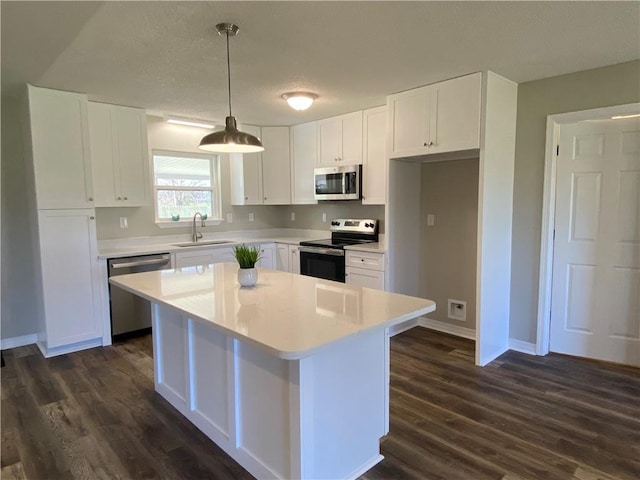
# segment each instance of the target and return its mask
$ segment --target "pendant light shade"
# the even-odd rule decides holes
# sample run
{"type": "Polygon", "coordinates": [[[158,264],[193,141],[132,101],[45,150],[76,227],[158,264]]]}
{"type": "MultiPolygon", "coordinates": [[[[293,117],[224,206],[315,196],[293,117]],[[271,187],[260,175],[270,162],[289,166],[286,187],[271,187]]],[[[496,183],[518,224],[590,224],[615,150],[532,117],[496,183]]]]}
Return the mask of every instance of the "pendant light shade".
{"type": "Polygon", "coordinates": [[[227,56],[228,88],[229,116],[226,117],[226,121],[225,130],[214,132],[203,137],[199,145],[200,149],[212,152],[221,153],[250,153],[259,152],[264,150],[260,139],[247,133],[242,132],[237,129],[237,123],[235,117],[233,117],[231,107],[231,85],[230,66],[229,43],[229,37],[234,36],[238,33],[239,29],[237,25],[228,23],[222,23],[215,26],[219,35],[226,35],[227,56]]]}

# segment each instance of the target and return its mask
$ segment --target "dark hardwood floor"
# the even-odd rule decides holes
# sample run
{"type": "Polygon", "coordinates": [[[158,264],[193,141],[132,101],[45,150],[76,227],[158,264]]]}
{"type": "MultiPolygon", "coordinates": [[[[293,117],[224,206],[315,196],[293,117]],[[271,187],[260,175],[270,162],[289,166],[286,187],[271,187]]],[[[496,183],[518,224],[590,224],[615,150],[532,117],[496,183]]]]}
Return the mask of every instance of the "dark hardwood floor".
{"type": "MultiPolygon", "coordinates": [[[[473,342],[420,328],[416,328],[392,338],[390,434],[383,440],[381,450],[386,459],[361,477],[368,480],[381,479],[557,479],[640,479],[640,373],[638,369],[556,355],[538,358],[510,351],[485,369],[473,366],[473,342]]],[[[33,345],[4,351],[6,366],[1,369],[1,479],[132,479],[155,478],[190,479],[253,478],[154,392],[150,337],[142,337],[104,348],[98,348],[45,360],[33,345]]]]}

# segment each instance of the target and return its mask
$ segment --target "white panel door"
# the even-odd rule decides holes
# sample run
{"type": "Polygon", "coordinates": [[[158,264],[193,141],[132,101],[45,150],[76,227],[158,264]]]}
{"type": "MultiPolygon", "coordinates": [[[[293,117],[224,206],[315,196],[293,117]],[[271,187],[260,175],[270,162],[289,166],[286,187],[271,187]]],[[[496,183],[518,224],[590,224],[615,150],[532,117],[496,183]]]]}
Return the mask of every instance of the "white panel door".
{"type": "Polygon", "coordinates": [[[290,262],[289,260],[290,256],[289,249],[289,245],[285,244],[276,244],[276,269],[282,271],[289,272],[289,266],[290,262]]]}
{"type": "Polygon", "coordinates": [[[392,95],[388,97],[387,101],[389,116],[388,120],[389,132],[389,151],[390,157],[400,157],[428,153],[430,118],[430,86],[392,95]]]}
{"type": "Polygon", "coordinates": [[[289,262],[289,272],[291,273],[300,274],[300,258],[299,245],[289,245],[289,251],[290,255],[289,262]]]}
{"type": "Polygon", "coordinates": [[[120,194],[123,206],[143,206],[149,203],[149,161],[147,131],[146,114],[145,110],[129,107],[115,106],[115,123],[117,135],[117,152],[119,171],[120,194]]]}
{"type": "Polygon", "coordinates": [[[334,166],[338,160],[342,155],[342,120],[338,117],[326,119],[318,122],[317,127],[318,153],[318,166],[334,166]]]}
{"type": "Polygon", "coordinates": [[[555,228],[550,342],[550,351],[636,365],[640,365],[640,160],[640,119],[610,120],[596,122],[585,122],[561,126],[557,170],[555,228]]]}
{"type": "Polygon", "coordinates": [[[341,153],[339,157],[339,163],[346,164],[361,164],[363,160],[363,111],[357,111],[352,113],[341,116],[342,122],[342,138],[341,153]]]}

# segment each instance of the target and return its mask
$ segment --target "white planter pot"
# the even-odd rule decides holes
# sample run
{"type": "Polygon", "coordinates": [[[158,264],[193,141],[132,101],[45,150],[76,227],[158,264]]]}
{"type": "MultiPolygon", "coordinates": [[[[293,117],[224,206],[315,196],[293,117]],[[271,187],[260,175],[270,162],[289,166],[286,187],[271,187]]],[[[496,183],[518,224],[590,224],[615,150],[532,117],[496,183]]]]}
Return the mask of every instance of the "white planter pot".
{"type": "Polygon", "coordinates": [[[247,269],[239,268],[237,276],[240,286],[245,287],[254,286],[257,282],[258,277],[258,273],[256,268],[249,268],[247,269]]]}

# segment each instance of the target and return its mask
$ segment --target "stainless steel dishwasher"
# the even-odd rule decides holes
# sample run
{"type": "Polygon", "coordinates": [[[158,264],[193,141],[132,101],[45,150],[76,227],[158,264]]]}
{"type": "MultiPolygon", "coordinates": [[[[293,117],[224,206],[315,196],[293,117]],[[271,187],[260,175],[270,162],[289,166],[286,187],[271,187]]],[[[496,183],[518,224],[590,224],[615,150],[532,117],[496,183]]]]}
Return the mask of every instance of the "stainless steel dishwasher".
{"type": "MultiPolygon", "coordinates": [[[[110,300],[111,324],[112,339],[116,340],[144,333],[150,331],[151,325],[151,311],[149,301],[109,284],[110,300]]],[[[158,254],[119,258],[113,258],[108,261],[108,277],[127,274],[144,272],[171,268],[171,258],[169,253],[158,254]]]]}

